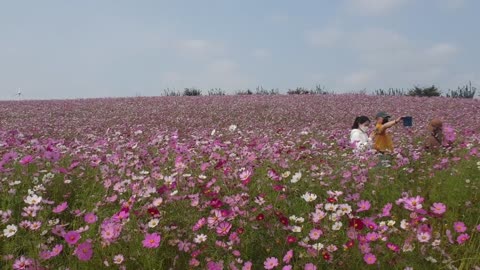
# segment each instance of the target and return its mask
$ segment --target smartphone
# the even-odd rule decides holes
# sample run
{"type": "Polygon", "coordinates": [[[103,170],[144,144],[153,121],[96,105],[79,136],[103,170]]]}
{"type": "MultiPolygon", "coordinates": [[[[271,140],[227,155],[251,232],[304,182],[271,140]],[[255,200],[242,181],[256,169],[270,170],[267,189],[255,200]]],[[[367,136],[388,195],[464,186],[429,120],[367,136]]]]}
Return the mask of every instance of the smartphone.
{"type": "Polygon", "coordinates": [[[414,126],[413,125],[413,118],[410,116],[405,116],[407,117],[403,117],[403,126],[408,127],[414,126]]]}

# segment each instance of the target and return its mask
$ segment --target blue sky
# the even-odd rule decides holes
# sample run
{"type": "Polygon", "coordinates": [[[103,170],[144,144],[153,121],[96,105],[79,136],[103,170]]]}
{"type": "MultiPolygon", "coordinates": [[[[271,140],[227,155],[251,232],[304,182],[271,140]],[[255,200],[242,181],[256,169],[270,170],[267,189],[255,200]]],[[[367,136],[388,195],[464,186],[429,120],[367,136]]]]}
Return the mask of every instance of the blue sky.
{"type": "Polygon", "coordinates": [[[257,87],[287,89],[299,86],[312,87],[317,84],[338,92],[392,87],[407,88],[416,85],[437,85],[442,89],[454,88],[469,81],[478,87],[480,83],[479,53],[480,41],[477,13],[480,8],[480,0],[384,0],[252,1],[248,0],[160,1],[125,1],[119,0],[88,1],[0,1],[0,99],[12,99],[19,87],[26,98],[37,99],[159,95],[166,88],[198,87],[202,89],[221,88],[230,91],[257,87]]]}

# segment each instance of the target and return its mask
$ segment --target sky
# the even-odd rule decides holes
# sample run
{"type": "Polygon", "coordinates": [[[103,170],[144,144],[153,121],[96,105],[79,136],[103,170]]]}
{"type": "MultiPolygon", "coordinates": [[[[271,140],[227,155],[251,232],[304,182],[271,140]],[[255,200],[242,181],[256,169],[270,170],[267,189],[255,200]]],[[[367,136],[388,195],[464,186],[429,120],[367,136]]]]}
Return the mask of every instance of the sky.
{"type": "Polygon", "coordinates": [[[149,0],[127,1],[121,0],[43,1],[0,1],[0,99],[14,99],[19,88],[25,99],[49,99],[162,95],[165,88],[181,90],[186,87],[194,87],[202,89],[221,88],[230,94],[240,89],[254,89],[258,86],[268,89],[277,88],[281,91],[292,88],[322,86],[327,90],[341,92],[394,88],[435,85],[444,90],[471,82],[480,89],[480,32],[478,16],[480,1],[474,0],[327,0],[300,1],[280,0],[177,0],[173,1],[149,0]]]}

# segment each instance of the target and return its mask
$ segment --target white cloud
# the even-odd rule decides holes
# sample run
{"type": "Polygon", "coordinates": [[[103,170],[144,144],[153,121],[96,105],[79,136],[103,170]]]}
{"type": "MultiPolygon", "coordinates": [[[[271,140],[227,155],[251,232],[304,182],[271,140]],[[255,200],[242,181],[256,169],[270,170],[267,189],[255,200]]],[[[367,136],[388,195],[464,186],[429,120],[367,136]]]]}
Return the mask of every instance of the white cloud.
{"type": "Polygon", "coordinates": [[[366,87],[376,79],[376,72],[373,70],[361,70],[363,71],[358,71],[350,74],[346,77],[344,78],[343,83],[348,88],[352,89],[352,87],[357,88],[362,88],[366,87]]]}
{"type": "Polygon", "coordinates": [[[364,15],[385,15],[397,9],[408,2],[410,0],[349,0],[345,3],[347,3],[347,8],[353,13],[358,13],[364,15]]]}
{"type": "Polygon", "coordinates": [[[313,46],[320,47],[330,47],[336,45],[343,37],[343,31],[338,28],[328,27],[330,28],[326,28],[318,30],[311,30],[307,31],[305,36],[308,43],[313,46]]]}
{"type": "Polygon", "coordinates": [[[259,59],[263,59],[267,58],[271,56],[271,52],[269,50],[262,48],[258,48],[254,50],[252,54],[255,58],[259,59]]]}
{"type": "Polygon", "coordinates": [[[452,44],[446,43],[440,43],[434,45],[426,50],[426,54],[431,57],[438,58],[442,58],[449,57],[455,54],[458,50],[456,46],[452,44]]]}
{"type": "Polygon", "coordinates": [[[225,46],[221,42],[217,42],[201,39],[188,39],[186,40],[181,40],[176,43],[174,47],[178,50],[179,53],[185,56],[190,57],[201,57],[206,58],[225,54],[225,46]]]}

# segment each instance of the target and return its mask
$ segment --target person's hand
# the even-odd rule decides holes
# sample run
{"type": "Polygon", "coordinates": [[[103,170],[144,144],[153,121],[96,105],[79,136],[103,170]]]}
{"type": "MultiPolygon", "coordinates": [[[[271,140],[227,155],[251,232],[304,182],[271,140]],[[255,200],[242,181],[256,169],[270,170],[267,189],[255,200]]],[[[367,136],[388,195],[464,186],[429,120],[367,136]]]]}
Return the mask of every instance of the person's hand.
{"type": "Polygon", "coordinates": [[[395,124],[396,124],[402,120],[404,119],[404,117],[400,117],[396,119],[395,120],[395,124]]]}

